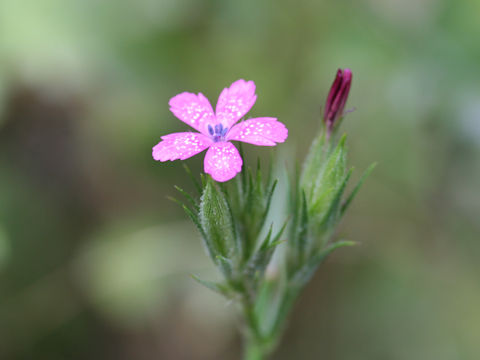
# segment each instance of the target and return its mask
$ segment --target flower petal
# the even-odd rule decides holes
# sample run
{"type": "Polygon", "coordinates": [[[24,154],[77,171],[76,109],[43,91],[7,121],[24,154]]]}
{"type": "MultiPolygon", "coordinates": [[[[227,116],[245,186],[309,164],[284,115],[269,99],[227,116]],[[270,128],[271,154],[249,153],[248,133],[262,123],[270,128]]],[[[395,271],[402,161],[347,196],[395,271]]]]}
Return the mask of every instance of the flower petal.
{"type": "Polygon", "coordinates": [[[212,140],[203,134],[190,132],[184,132],[182,133],[173,133],[162,137],[162,141],[152,148],[152,154],[153,158],[158,161],[176,160],[178,159],[183,160],[199,153],[207,148],[212,144],[212,140]]]}
{"type": "Polygon", "coordinates": [[[241,170],[243,162],[237,149],[231,142],[217,142],[212,145],[207,152],[204,161],[204,168],[205,172],[211,175],[213,179],[219,182],[224,182],[233,178],[241,170]]]}
{"type": "Polygon", "coordinates": [[[253,81],[246,81],[241,79],[234,82],[229,88],[225,88],[220,95],[216,107],[216,113],[217,121],[222,123],[224,127],[228,127],[229,128],[244,116],[249,111],[256,101],[255,89],[255,85],[253,81]]]}
{"type": "Polygon", "coordinates": [[[207,98],[201,93],[197,95],[189,92],[183,92],[170,99],[169,103],[171,112],[179,119],[207,136],[208,132],[207,128],[209,123],[215,123],[215,116],[211,105],[207,98]]]}
{"type": "Polygon", "coordinates": [[[262,146],[273,146],[277,143],[284,142],[288,135],[288,130],[283,123],[279,122],[276,118],[263,117],[265,118],[255,118],[244,121],[234,126],[227,134],[227,140],[235,140],[262,146]]]}

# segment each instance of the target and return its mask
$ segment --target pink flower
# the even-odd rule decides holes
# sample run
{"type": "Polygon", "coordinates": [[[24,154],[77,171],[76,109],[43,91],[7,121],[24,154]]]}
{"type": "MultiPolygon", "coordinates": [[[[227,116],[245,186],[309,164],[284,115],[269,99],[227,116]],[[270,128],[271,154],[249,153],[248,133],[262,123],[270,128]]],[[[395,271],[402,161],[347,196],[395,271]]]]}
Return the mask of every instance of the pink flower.
{"type": "Polygon", "coordinates": [[[174,133],[160,137],[163,140],[153,147],[152,155],[156,161],[183,160],[199,153],[208,148],[204,161],[204,170],[216,181],[223,182],[232,179],[241,169],[243,161],[238,151],[231,141],[239,141],[261,146],[274,146],[278,143],[284,142],[288,135],[288,131],[284,124],[271,117],[252,118],[236,124],[251,108],[256,101],[255,88],[254,82],[241,79],[234,82],[229,88],[225,88],[221,93],[218,100],[215,113],[208,100],[204,95],[184,92],[175,96],[169,101],[170,109],[177,118],[199,131],[174,133]]]}

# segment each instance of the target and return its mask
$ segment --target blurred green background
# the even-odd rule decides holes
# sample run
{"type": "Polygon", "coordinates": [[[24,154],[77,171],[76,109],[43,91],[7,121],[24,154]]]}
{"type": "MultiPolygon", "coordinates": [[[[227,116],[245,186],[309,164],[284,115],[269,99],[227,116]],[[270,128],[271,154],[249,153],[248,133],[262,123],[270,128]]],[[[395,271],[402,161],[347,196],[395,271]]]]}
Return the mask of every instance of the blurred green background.
{"type": "MultiPolygon", "coordinates": [[[[273,359],[371,359],[447,360],[480,359],[480,0],[339,0],[335,1],[237,0],[0,0],[0,359],[239,360],[241,345],[231,305],[189,279],[189,273],[208,274],[212,271],[198,237],[179,207],[165,198],[174,194],[173,184],[191,189],[180,162],[155,163],[150,150],[163,134],[187,128],[168,111],[168,99],[182,91],[203,92],[214,104],[221,89],[240,77],[256,81],[258,100],[249,116],[276,116],[290,128],[290,138],[279,148],[281,156],[290,162],[302,159],[320,122],[320,111],[337,67],[351,67],[355,76],[348,106],[357,109],[345,119],[341,129],[349,134],[350,162],[359,172],[374,160],[379,163],[342,224],[341,236],[360,242],[360,246],[338,251],[323,265],[296,305],[283,342],[273,359]]],[[[270,149],[247,146],[247,163],[253,164],[257,155],[268,156],[270,149]]],[[[197,174],[202,171],[203,155],[185,161],[197,174]]]]}

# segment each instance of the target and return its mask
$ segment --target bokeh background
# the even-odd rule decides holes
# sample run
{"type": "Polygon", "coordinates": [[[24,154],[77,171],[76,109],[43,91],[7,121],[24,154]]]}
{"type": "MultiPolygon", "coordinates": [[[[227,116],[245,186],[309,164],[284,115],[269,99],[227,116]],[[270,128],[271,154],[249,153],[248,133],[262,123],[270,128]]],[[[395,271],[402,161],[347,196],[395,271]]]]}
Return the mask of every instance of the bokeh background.
{"type": "MultiPolygon", "coordinates": [[[[355,76],[348,106],[356,109],[341,126],[349,136],[350,162],[359,172],[375,160],[379,163],[342,224],[341,236],[360,242],[358,247],[339,250],[321,268],[296,305],[283,342],[273,359],[366,359],[452,360],[480,359],[480,1],[474,0],[266,0],[104,0],[0,0],[0,359],[239,360],[241,347],[231,305],[191,280],[189,273],[209,273],[211,268],[198,237],[179,207],[165,198],[174,194],[174,184],[192,189],[180,162],[164,164],[153,162],[150,150],[163,134],[187,128],[168,111],[168,99],[181,91],[203,92],[214,104],[221,89],[240,77],[256,81],[258,100],[249,116],[276,116],[290,128],[290,137],[278,154],[290,163],[303,158],[320,120],[320,111],[337,67],[351,67],[355,76]]],[[[268,156],[270,149],[247,146],[247,163],[254,163],[257,155],[268,156]]],[[[196,174],[201,172],[203,155],[186,161],[196,174]]]]}

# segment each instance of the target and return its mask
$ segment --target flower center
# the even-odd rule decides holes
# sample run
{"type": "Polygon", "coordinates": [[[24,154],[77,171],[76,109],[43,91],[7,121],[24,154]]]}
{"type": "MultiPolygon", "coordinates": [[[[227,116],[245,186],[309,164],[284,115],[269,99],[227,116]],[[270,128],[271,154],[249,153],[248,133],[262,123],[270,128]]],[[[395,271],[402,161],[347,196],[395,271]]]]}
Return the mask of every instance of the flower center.
{"type": "Polygon", "coordinates": [[[208,131],[210,135],[211,135],[214,142],[224,141],[225,140],[225,136],[228,130],[228,128],[223,126],[220,122],[219,124],[216,124],[213,126],[209,124],[208,127],[208,131]]]}

